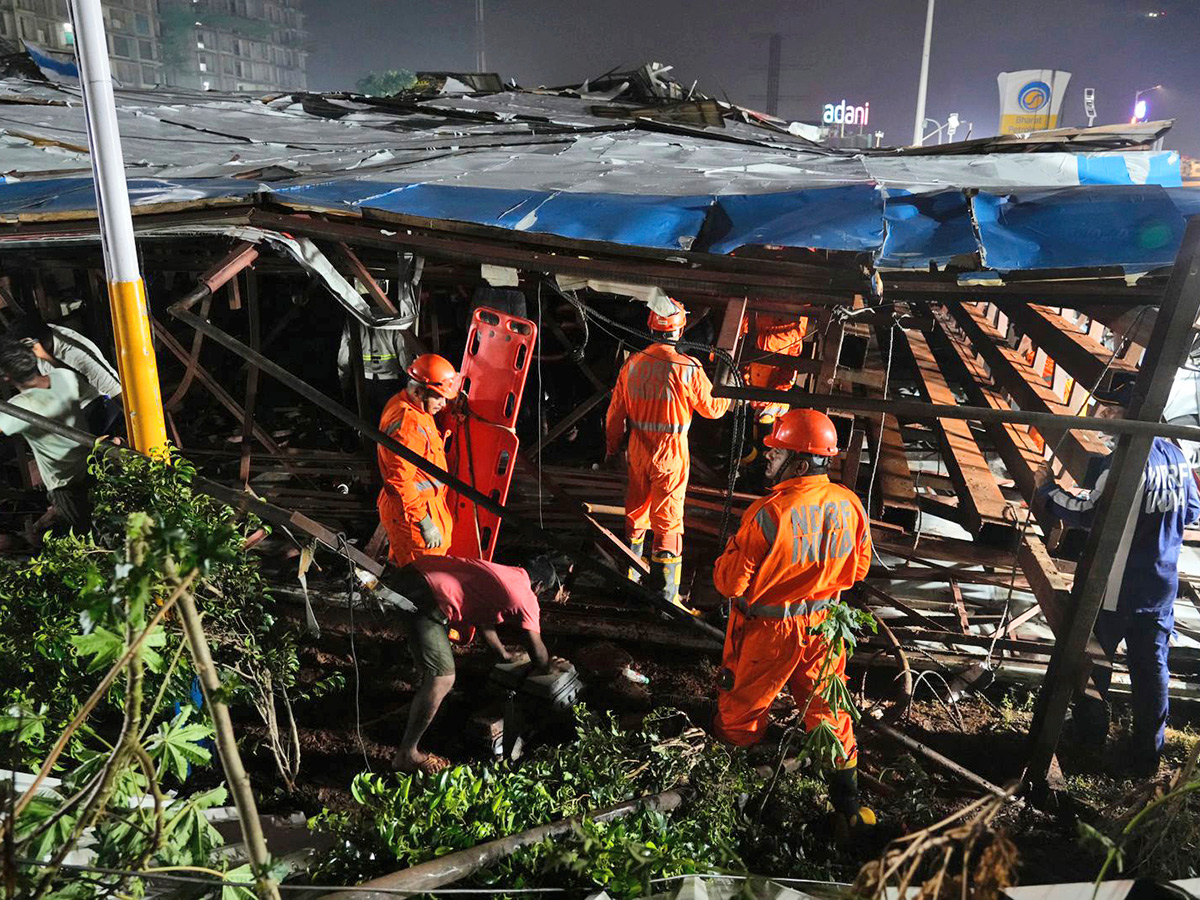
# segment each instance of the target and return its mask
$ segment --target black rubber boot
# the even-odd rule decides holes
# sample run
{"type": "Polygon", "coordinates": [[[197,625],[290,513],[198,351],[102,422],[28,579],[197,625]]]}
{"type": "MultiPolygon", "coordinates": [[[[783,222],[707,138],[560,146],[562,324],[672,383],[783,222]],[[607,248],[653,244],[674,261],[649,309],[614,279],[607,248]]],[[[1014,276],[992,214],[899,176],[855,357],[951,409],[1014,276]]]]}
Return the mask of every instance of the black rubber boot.
{"type": "Polygon", "coordinates": [[[699,615],[698,611],[684,605],[679,598],[679,592],[682,568],[682,557],[667,551],[655,551],[652,556],[650,567],[651,572],[647,587],[661,594],[664,599],[692,615],[699,615]]]}
{"type": "MultiPolygon", "coordinates": [[[[644,559],[645,559],[646,532],[642,532],[639,536],[631,536],[628,540],[629,546],[633,554],[644,559]]],[[[635,583],[640,583],[642,577],[641,573],[636,567],[631,565],[628,570],[628,578],[635,583]]]]}
{"type": "Polygon", "coordinates": [[[861,804],[857,780],[857,767],[852,767],[832,770],[828,778],[830,804],[833,806],[833,831],[835,841],[840,844],[847,844],[861,834],[863,830],[876,825],[876,817],[874,812],[861,804]]]}

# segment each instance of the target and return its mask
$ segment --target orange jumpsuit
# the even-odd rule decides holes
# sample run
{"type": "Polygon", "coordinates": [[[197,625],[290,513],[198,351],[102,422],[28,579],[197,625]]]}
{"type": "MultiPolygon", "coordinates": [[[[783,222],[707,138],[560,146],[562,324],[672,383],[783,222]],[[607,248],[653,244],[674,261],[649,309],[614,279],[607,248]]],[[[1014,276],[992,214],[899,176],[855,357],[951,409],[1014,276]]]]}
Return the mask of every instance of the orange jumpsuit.
{"type": "MultiPolygon", "coordinates": [[[[450,547],[453,524],[447,500],[447,486],[384,447],[378,446],[377,455],[383,486],[376,505],[390,542],[389,559],[394,566],[403,566],[422,556],[446,555],[450,547]],[[441,547],[427,549],[418,524],[428,514],[443,536],[441,547]]],[[[444,439],[433,417],[416,405],[405,391],[393,395],[384,408],[380,423],[380,430],[394,437],[411,450],[443,470],[447,469],[444,439]]]]}
{"type": "Polygon", "coordinates": [[[642,538],[648,526],[654,533],[653,549],[679,553],[682,545],[684,500],[691,466],[687,435],[694,412],[715,420],[726,413],[731,401],[712,397],[712,383],[698,361],[661,342],[630,356],[619,374],[605,422],[608,454],[618,453],[628,423],[630,435],[628,449],[628,482],[625,505],[626,533],[632,539],[642,538]]]}
{"type": "MultiPolygon", "coordinates": [[[[756,312],[756,346],[758,350],[792,356],[801,356],[808,325],[807,317],[792,318],[756,312]]],[[[795,373],[769,364],[753,362],[753,351],[743,353],[744,358],[752,360],[743,367],[743,376],[748,386],[782,390],[790,389],[795,384],[795,373]]],[[[788,407],[786,403],[769,403],[762,401],[752,401],[751,406],[760,412],[760,416],[770,418],[782,414],[788,407]]],[[[749,323],[747,319],[743,326],[743,333],[749,333],[749,323]]]]}
{"type": "MultiPolygon", "coordinates": [[[[828,721],[843,746],[845,768],[856,764],[857,749],[851,715],[843,710],[835,716],[816,689],[827,648],[824,640],[809,635],[809,628],[823,621],[838,595],[868,574],[872,552],[868,521],[858,497],[846,487],[830,482],[827,475],[792,478],[774,487],[770,494],[751,505],[714,569],[716,589],[733,601],[722,664],[733,673],[733,687],[720,692],[714,729],[718,737],[734,745],[750,746],[763,738],[770,706],[785,686],[790,686],[795,704],[805,713],[806,730],[828,721]]],[[[831,674],[845,681],[845,652],[832,661],[831,674]]]]}

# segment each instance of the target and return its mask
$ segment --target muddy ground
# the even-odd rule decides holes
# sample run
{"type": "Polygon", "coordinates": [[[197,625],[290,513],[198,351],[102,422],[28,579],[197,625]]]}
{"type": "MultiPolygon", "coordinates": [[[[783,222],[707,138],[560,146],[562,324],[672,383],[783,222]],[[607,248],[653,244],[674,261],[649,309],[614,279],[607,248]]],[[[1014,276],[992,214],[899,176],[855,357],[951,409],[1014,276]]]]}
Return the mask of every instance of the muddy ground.
{"type": "MultiPolygon", "coordinates": [[[[265,811],[302,811],[308,814],[351,806],[349,782],[365,768],[385,772],[398,744],[416,674],[399,623],[376,614],[357,619],[353,640],[358,662],[356,675],[347,623],[326,623],[318,640],[304,639],[299,680],[306,689],[333,676],[342,684],[318,699],[298,702],[296,712],[303,759],[296,791],[284,791],[269,754],[257,748],[250,759],[265,811]]],[[[1102,757],[1082,753],[1072,742],[1069,727],[1058,757],[1070,792],[1044,811],[1015,803],[999,820],[1019,849],[1019,882],[1028,883],[1093,880],[1103,859],[1097,850],[1080,843],[1079,820],[1103,826],[1123,802],[1126,806],[1146,790],[1147,781],[1134,778],[1124,767],[1123,745],[1129,710],[1117,708],[1114,732],[1102,757]]],[[[997,684],[948,706],[928,679],[904,716],[879,699],[894,689],[883,672],[866,679],[866,704],[879,703],[906,733],[997,784],[1009,785],[1018,778],[1034,699],[1028,691],[997,684]]],[[[551,652],[576,660],[589,683],[584,699],[592,708],[612,710],[631,726],[653,706],[676,706],[706,728],[712,712],[716,658],[699,652],[623,643],[547,636],[551,652]],[[649,686],[595,675],[596,669],[616,659],[650,678],[649,686]]],[[[931,824],[976,798],[978,792],[867,728],[860,728],[861,771],[883,787],[865,790],[865,801],[879,813],[880,822],[871,839],[802,871],[849,882],[863,862],[881,853],[888,840],[931,824]]],[[[481,647],[457,648],[458,682],[428,734],[424,747],[460,763],[490,759],[484,740],[463,724],[497,697],[487,685],[491,662],[481,647]]],[[[1183,759],[1198,733],[1194,711],[1176,706],[1162,777],[1183,759]]],[[[755,762],[773,763],[777,742],[794,710],[786,695],[775,706],[778,720],[765,747],[755,749],[755,762]]],[[[570,727],[547,721],[531,742],[570,740],[570,727]]],[[[247,748],[263,733],[261,723],[244,722],[247,748]]],[[[861,673],[850,681],[857,690],[863,682],[861,673]]],[[[797,827],[797,822],[779,821],[779,828],[797,827]]]]}

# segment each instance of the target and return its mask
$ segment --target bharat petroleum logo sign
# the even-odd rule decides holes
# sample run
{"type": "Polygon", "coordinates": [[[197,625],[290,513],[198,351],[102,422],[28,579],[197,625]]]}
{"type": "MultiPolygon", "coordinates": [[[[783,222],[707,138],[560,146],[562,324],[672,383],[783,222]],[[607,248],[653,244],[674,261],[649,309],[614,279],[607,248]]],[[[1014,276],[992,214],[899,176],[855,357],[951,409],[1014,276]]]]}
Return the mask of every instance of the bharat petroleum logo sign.
{"type": "Polygon", "coordinates": [[[1020,107],[1027,112],[1037,112],[1049,103],[1051,95],[1051,87],[1043,81],[1032,81],[1023,86],[1018,93],[1018,102],[1020,107]]]}

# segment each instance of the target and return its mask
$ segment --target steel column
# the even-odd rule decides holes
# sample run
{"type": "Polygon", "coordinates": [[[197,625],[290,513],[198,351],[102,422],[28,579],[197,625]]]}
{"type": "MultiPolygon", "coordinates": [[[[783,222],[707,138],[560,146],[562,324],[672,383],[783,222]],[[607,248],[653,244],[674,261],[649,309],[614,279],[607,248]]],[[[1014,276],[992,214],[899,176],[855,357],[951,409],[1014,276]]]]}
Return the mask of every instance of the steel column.
{"type": "MultiPolygon", "coordinates": [[[[1084,653],[1106,594],[1112,561],[1126,542],[1136,517],[1134,506],[1153,439],[1153,434],[1122,435],[1113,455],[1110,473],[1075,579],[1072,595],[1074,611],[1064,639],[1057,642],[1031,729],[1030,757],[1025,781],[1038,786],[1044,785],[1060,737],[1067,709],[1077,687],[1083,684],[1088,670],[1084,653]]],[[[1126,415],[1145,424],[1154,424],[1161,416],[1179,365],[1183,364],[1193,336],[1192,327],[1200,310],[1200,216],[1189,222],[1146,352],[1146,364],[1138,375],[1126,415]]]]}

